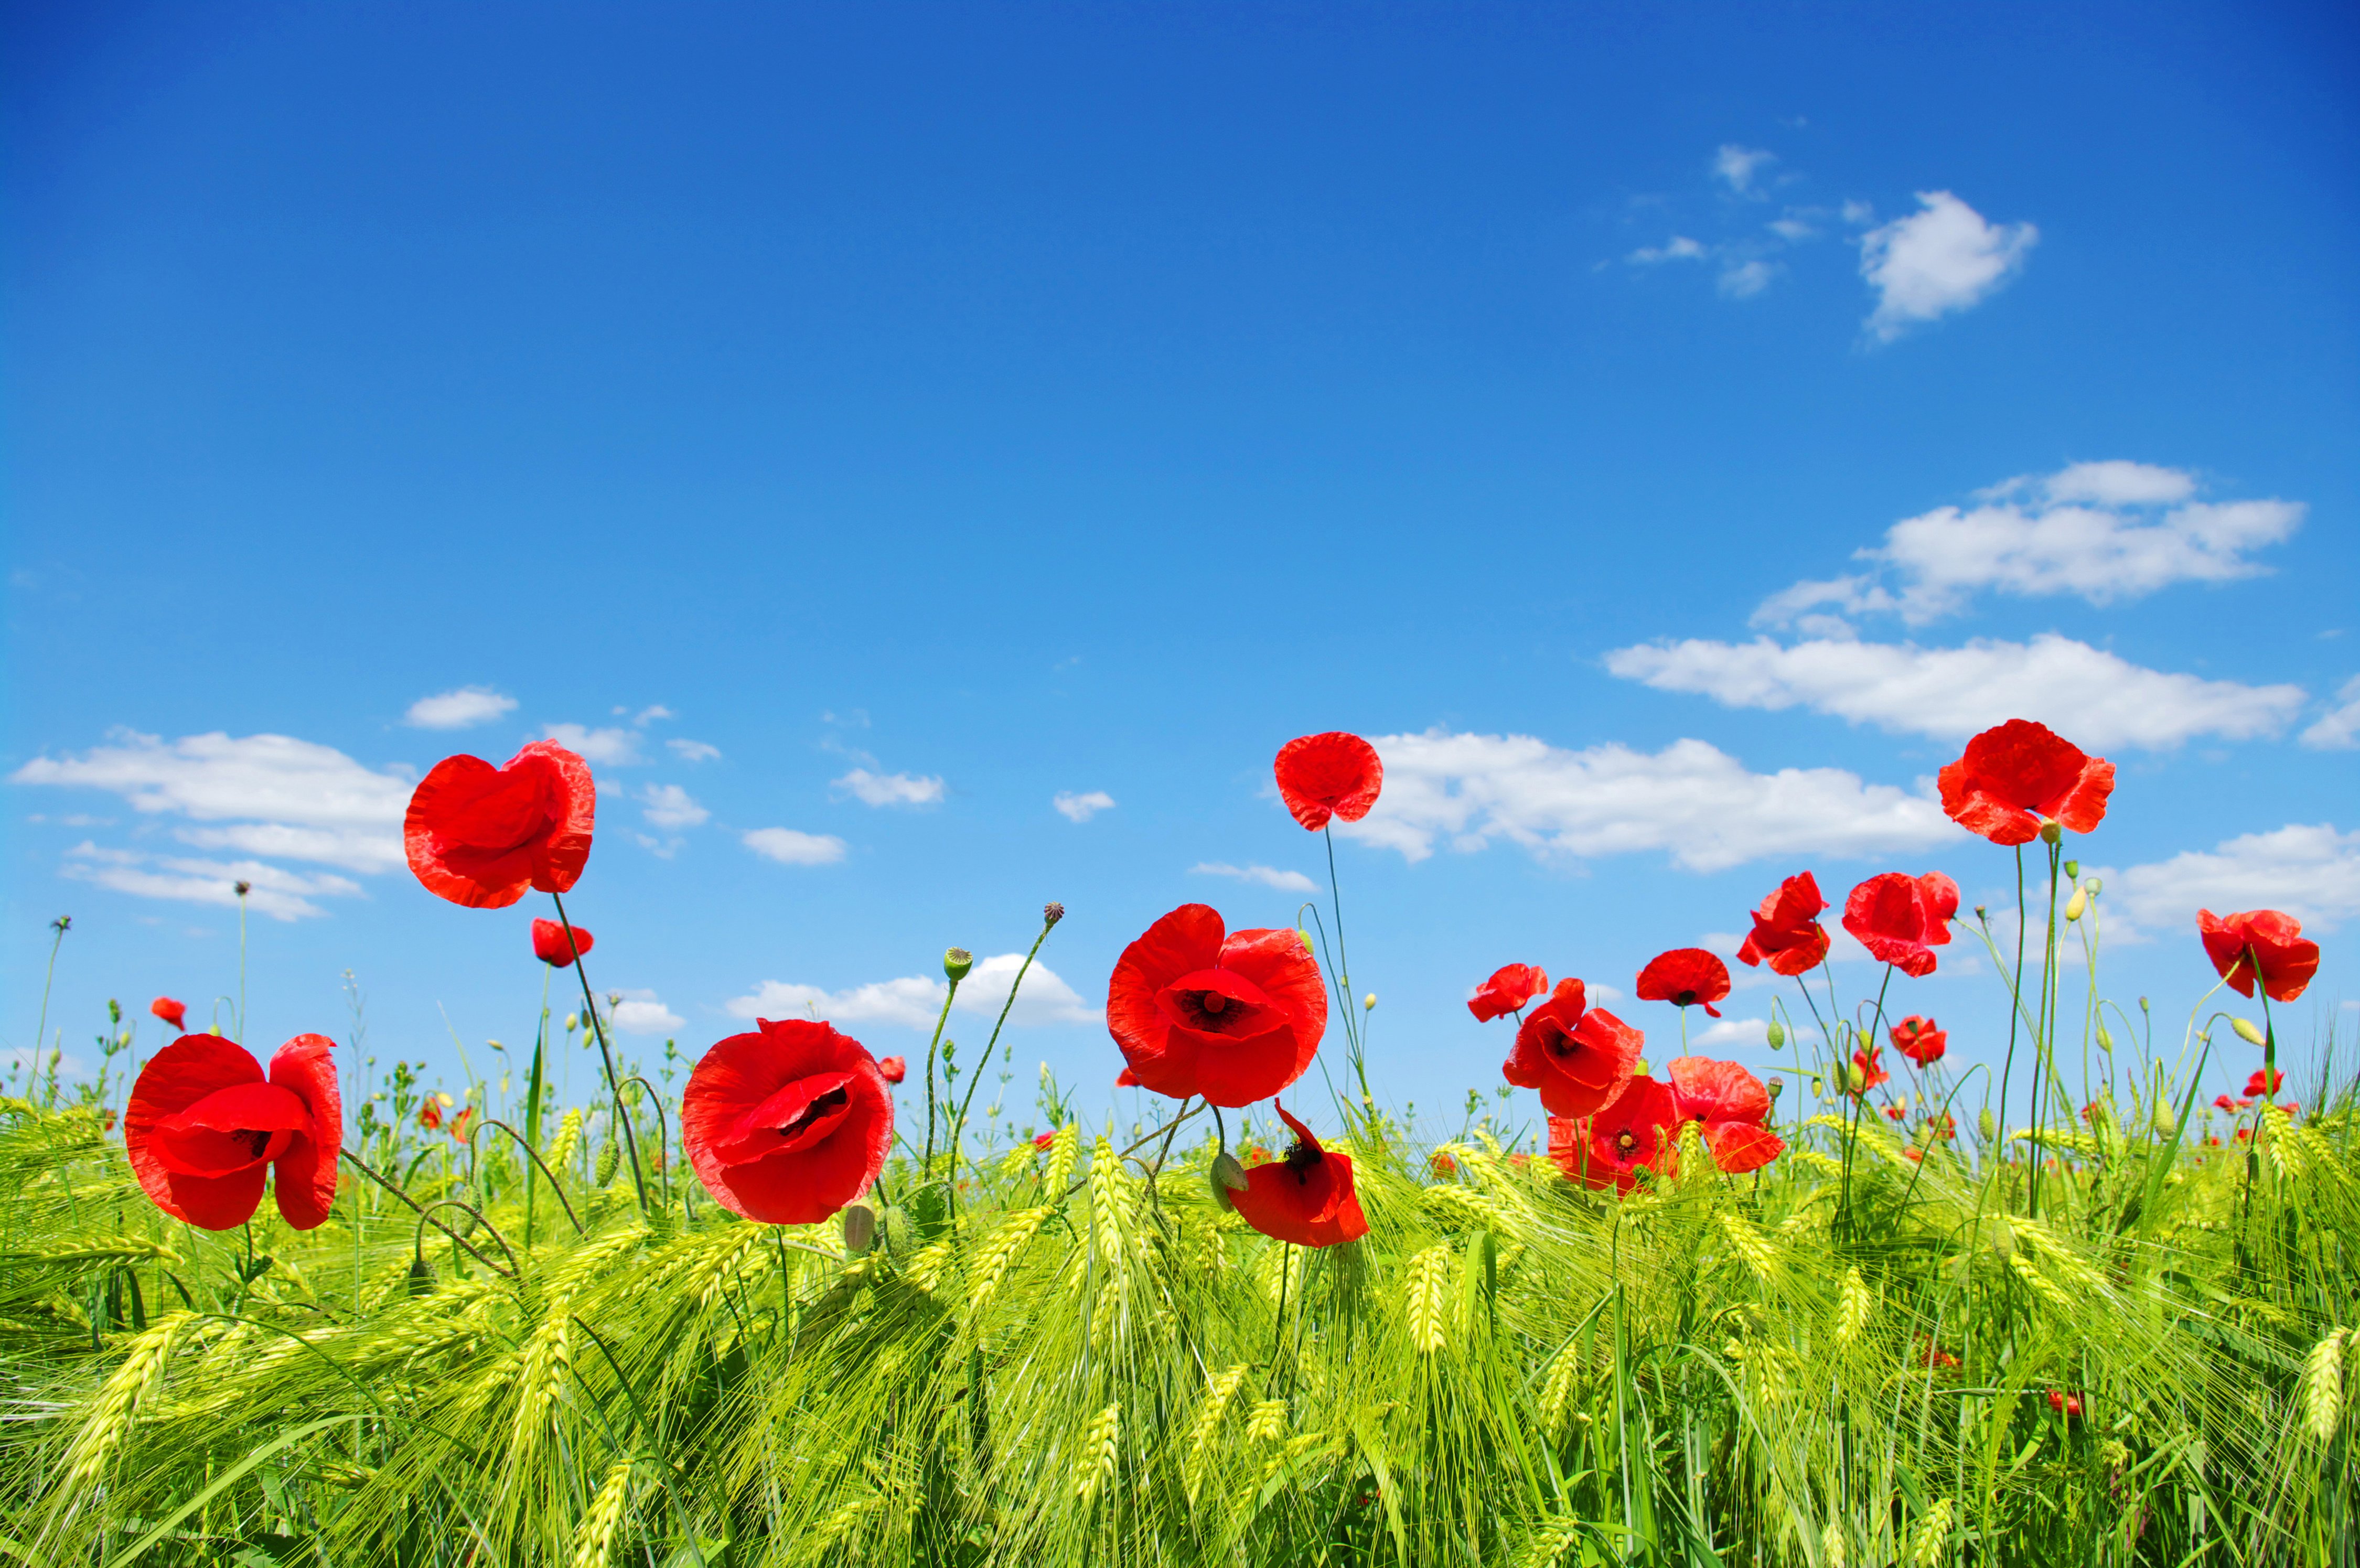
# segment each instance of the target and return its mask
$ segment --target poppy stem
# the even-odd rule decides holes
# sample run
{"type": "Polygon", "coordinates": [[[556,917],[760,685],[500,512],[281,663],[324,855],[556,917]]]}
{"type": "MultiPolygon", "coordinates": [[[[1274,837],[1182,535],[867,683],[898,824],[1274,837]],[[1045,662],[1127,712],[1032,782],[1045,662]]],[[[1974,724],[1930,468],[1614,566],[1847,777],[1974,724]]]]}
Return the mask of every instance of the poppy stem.
{"type": "Polygon", "coordinates": [[[1273,1323],[1273,1340],[1270,1358],[1273,1379],[1276,1377],[1278,1352],[1284,1341],[1284,1314],[1287,1289],[1287,1277],[1292,1253],[1292,1244],[1281,1242],[1281,1275],[1279,1294],[1273,1323]]]}
{"type": "Polygon", "coordinates": [[[1337,930],[1337,989],[1347,1033],[1348,1048],[1365,1106],[1372,1102],[1365,1074],[1365,1066],[1359,1020],[1352,1005],[1351,987],[1344,929],[1340,910],[1340,890],[1337,877],[1331,826],[1323,826],[1322,832],[1330,874],[1331,901],[1337,930]]]}
{"type": "Polygon", "coordinates": [[[959,976],[947,977],[947,988],[944,1004],[929,1046],[926,1068],[927,1110],[927,1137],[921,1173],[922,1181],[930,1173],[936,1130],[936,1093],[935,1068],[941,1038],[960,981],[959,976]]]}
{"type": "Polygon", "coordinates": [[[561,894],[551,893],[584,996],[585,1007],[601,1052],[603,1065],[624,1139],[639,1203],[643,1214],[649,1212],[649,1200],[633,1125],[623,1098],[611,1051],[587,977],[580,946],[563,905],[561,894]]]}
{"type": "Polygon", "coordinates": [[[349,1149],[340,1149],[338,1154],[370,1180],[392,1193],[410,1208],[421,1215],[424,1223],[432,1225],[487,1268],[499,1271],[499,1266],[479,1252],[463,1237],[438,1220],[412,1199],[398,1185],[376,1171],[349,1149]]]}
{"type": "Polygon", "coordinates": [[[2048,845],[2049,866],[2049,908],[2044,941],[2044,964],[2038,1024],[2033,1041],[2036,1057],[2035,1081],[2032,1094],[2030,1165],[2028,1171],[2027,1218],[2038,1220],[2040,1197],[2044,1101],[2053,1115],[2053,1097],[2047,1081],[2053,1072],[2051,1054],[2054,1029],[2053,992],[2055,982],[2057,885],[2062,844],[2054,844],[2048,845]]]}
{"type": "MultiPolygon", "coordinates": [[[[532,1165],[550,1180],[560,1203],[579,1236],[587,1233],[572,1208],[556,1179],[526,1137],[508,1123],[497,1118],[486,1118],[482,1126],[498,1128],[507,1133],[522,1146],[532,1165]]],[[[527,1246],[529,1251],[532,1243],[530,1226],[531,1210],[529,1203],[527,1212],[528,1221],[527,1246]]],[[[480,1128],[470,1127],[469,1141],[471,1145],[480,1128]]]]}
{"type": "MultiPolygon", "coordinates": [[[[978,1061],[968,1089],[956,1112],[950,1135],[953,1152],[953,1165],[956,1164],[965,1122],[973,1099],[979,1087],[1020,988],[1038,952],[1057,921],[1046,920],[1013,980],[990,1037],[978,1061]]],[[[1059,919],[1064,914],[1060,905],[1059,919]]]]}
{"type": "Polygon", "coordinates": [[[71,927],[71,917],[60,917],[49,923],[54,934],[51,953],[49,956],[38,1020],[35,1036],[35,1058],[37,1062],[41,1041],[46,1038],[46,1014],[54,976],[55,961],[64,935],[71,927]]]}

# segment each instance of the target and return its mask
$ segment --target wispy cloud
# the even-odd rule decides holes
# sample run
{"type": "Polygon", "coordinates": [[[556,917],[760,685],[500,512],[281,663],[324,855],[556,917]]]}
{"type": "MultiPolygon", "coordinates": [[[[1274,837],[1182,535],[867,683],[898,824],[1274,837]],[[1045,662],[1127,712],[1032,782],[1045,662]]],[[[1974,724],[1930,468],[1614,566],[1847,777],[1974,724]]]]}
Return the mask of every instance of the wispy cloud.
{"type": "Polygon", "coordinates": [[[617,726],[594,728],[573,723],[562,723],[544,725],[543,737],[555,740],[591,763],[607,766],[629,766],[642,761],[639,735],[633,729],[617,726]]]}
{"type": "Polygon", "coordinates": [[[748,831],[741,835],[742,843],[754,853],[781,864],[803,866],[833,865],[845,859],[847,846],[843,839],[832,835],[812,834],[782,827],[771,827],[748,831]]]}
{"type": "MultiPolygon", "coordinates": [[[[881,1024],[930,1031],[942,1010],[946,986],[942,979],[910,975],[833,991],[809,984],[765,981],[751,993],[727,1003],[727,1011],[739,1018],[817,1017],[839,1024],[881,1024]]],[[[1035,961],[1025,974],[1009,1020],[1020,1026],[1099,1023],[1103,1017],[1048,966],[1035,961]]],[[[1008,1000],[1011,985],[1024,964],[1024,954],[1010,953],[979,960],[957,989],[953,1012],[996,1018],[1008,1000]]]]}
{"type": "Polygon", "coordinates": [[[1306,875],[1295,871],[1279,869],[1259,864],[1240,866],[1225,863],[1200,863],[1192,867],[1192,874],[1216,875],[1266,886],[1283,891],[1307,894],[1317,893],[1319,886],[1306,875]]]}
{"type": "Polygon", "coordinates": [[[437,730],[458,730],[493,721],[518,708],[517,700],[487,687],[471,686],[419,699],[407,709],[404,723],[414,727],[437,730]]]}
{"type": "Polygon", "coordinates": [[[920,807],[939,804],[946,794],[945,784],[943,778],[902,773],[880,774],[865,768],[856,768],[831,782],[831,790],[840,795],[848,794],[871,807],[920,807]]]}
{"type": "Polygon", "coordinates": [[[1890,343],[1912,328],[1979,304],[2021,269],[2039,235],[2032,223],[1993,224],[1948,191],[1918,192],[1921,212],[1874,229],[1862,238],[1861,273],[1877,294],[1876,307],[1865,325],[1879,342],[1890,343]]]}
{"type": "Polygon", "coordinates": [[[1054,796],[1053,804],[1056,811],[1076,823],[1087,822],[1098,811],[1113,809],[1117,801],[1104,790],[1092,790],[1082,793],[1062,791],[1054,796]]]}
{"type": "Polygon", "coordinates": [[[1712,166],[1714,174],[1732,193],[1742,196],[1757,195],[1756,179],[1763,169],[1776,160],[1775,155],[1766,150],[1732,143],[1721,145],[1716,151],[1712,166]]]}
{"type": "Polygon", "coordinates": [[[325,915],[314,898],[359,897],[363,889],[350,879],[327,873],[298,874],[258,861],[223,862],[168,856],[104,848],[86,842],[69,852],[62,875],[137,897],[232,908],[238,904],[237,882],[249,886],[246,902],[253,911],[284,921],[325,915]]]}
{"type": "Polygon", "coordinates": [[[648,989],[620,991],[621,1000],[615,1005],[612,1021],[619,1031],[638,1035],[663,1035],[674,1033],[683,1028],[685,1020],[663,1004],[654,990],[648,989]]]}
{"type": "Polygon", "coordinates": [[[646,819],[656,827],[673,830],[699,825],[709,819],[711,813],[677,784],[650,784],[643,789],[640,796],[646,819]]]}
{"type": "Polygon", "coordinates": [[[2304,746],[2316,749],[2352,749],[2360,746],[2360,676],[2355,676],[2341,688],[2331,709],[2301,732],[2300,740],[2304,746]]]}
{"type": "Polygon", "coordinates": [[[2320,932],[2360,916],[2360,832],[2338,833],[2331,823],[2317,823],[2236,836],[2207,851],[2189,851],[2158,862],[2102,872],[2105,902],[2140,931],[2193,933],[2196,912],[2204,907],[2221,914],[2270,907],[2294,915],[2320,932]]]}
{"type": "Polygon", "coordinates": [[[1626,258],[1631,264],[1644,266],[1680,260],[1701,260],[1710,254],[1706,246],[1692,238],[1675,234],[1663,246],[1644,246],[1630,252],[1626,258]]]}
{"type": "Polygon", "coordinates": [[[718,747],[704,742],[686,738],[672,738],[665,742],[666,746],[683,761],[693,764],[719,759],[722,754],[718,747]]]}

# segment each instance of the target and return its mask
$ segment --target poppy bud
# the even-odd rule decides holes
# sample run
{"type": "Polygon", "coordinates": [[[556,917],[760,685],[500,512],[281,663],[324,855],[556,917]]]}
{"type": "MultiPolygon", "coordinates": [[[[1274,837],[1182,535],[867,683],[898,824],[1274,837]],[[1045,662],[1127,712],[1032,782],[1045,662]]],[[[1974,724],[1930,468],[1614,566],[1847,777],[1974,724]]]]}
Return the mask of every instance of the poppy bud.
{"type": "Polygon", "coordinates": [[[2062,830],[2061,825],[2054,820],[2043,822],[2038,835],[2043,842],[2051,845],[2061,844],[2062,830]]]}
{"type": "Polygon", "coordinates": [[[2094,1030],[2095,1040],[2101,1050],[2110,1054],[2112,1050],[2112,1035],[2103,1024],[2098,1024],[2094,1030]]]}
{"type": "Polygon", "coordinates": [[[1866,1074],[1861,1064],[1856,1062],[1848,1065],[1845,1070],[1844,1078],[1846,1086],[1851,1093],[1857,1094],[1864,1092],[1866,1084],[1866,1074]]]}
{"type": "Polygon", "coordinates": [[[1811,1080],[1811,1087],[1814,1096],[1824,1099],[1826,1095],[1826,1089],[1823,1078],[1819,1075],[1814,1074],[1811,1080]]]}
{"type": "Polygon", "coordinates": [[[596,1158],[595,1171],[595,1184],[602,1190],[613,1181],[618,1168],[621,1151],[618,1139],[611,1135],[602,1146],[596,1158]]]}
{"type": "Polygon", "coordinates": [[[1995,1140],[1997,1134],[1996,1123],[1990,1108],[1986,1106],[1979,1112],[1978,1129],[1983,1141],[1988,1145],[1995,1140]]]}
{"type": "Polygon", "coordinates": [[[972,953],[962,948],[952,947],[945,950],[943,962],[944,970],[948,979],[954,983],[962,981],[971,970],[974,962],[972,953]]]}
{"type": "Polygon", "coordinates": [[[2149,998],[2143,995],[2137,1000],[2143,1014],[2147,1013],[2150,1009],[2149,998]]]}
{"type": "Polygon", "coordinates": [[[1774,1018],[1767,1024],[1765,1030],[1766,1042],[1774,1050],[1782,1049],[1786,1036],[1786,1031],[1780,1022],[1774,1018]]]}
{"type": "Polygon", "coordinates": [[[863,1203],[853,1203],[843,1211],[845,1244],[848,1255],[858,1256],[866,1253],[873,1244],[877,1226],[876,1213],[863,1203]]]}
{"type": "Polygon", "coordinates": [[[1044,923],[1053,926],[1062,920],[1065,913],[1065,906],[1060,902],[1052,901],[1045,904],[1043,908],[1044,923]]]}
{"type": "Polygon", "coordinates": [[[2070,879],[2078,878],[2078,861],[2074,859],[2067,859],[2062,862],[2062,869],[2066,877],[2070,879]]]}
{"type": "Polygon", "coordinates": [[[1856,1036],[1858,1048],[1864,1051],[1874,1051],[1874,1036],[1867,1030],[1858,1030],[1856,1036]]]}
{"type": "Polygon", "coordinates": [[[566,1032],[571,1033],[577,1031],[582,1026],[578,1013],[569,1012],[563,1021],[563,1028],[566,1032]]]}
{"type": "Polygon", "coordinates": [[[2266,1044],[2266,1038],[2262,1030],[2249,1020],[2242,1017],[2233,1018],[2233,1028],[2239,1036],[2249,1043],[2259,1046],[2266,1044]]]}
{"type": "Polygon", "coordinates": [[[2152,1119],[2153,1127],[2158,1136],[2169,1137],[2177,1128],[2177,1117],[2169,1098],[2159,1098],[2157,1102],[2152,1119]]]}
{"type": "Polygon", "coordinates": [[[1364,996],[1364,1011],[1372,1010],[1376,1004],[1376,996],[1371,991],[1364,996]]]}
{"type": "Polygon", "coordinates": [[[1216,1205],[1225,1211],[1234,1211],[1234,1205],[1231,1193],[1246,1190],[1250,1186],[1244,1168],[1232,1154],[1224,1149],[1217,1155],[1208,1171],[1208,1186],[1216,1205]]]}
{"type": "Polygon", "coordinates": [[[2087,895],[2085,891],[2077,887],[2066,905],[2064,913],[2067,922],[2078,921],[2086,909],[2087,895]]]}

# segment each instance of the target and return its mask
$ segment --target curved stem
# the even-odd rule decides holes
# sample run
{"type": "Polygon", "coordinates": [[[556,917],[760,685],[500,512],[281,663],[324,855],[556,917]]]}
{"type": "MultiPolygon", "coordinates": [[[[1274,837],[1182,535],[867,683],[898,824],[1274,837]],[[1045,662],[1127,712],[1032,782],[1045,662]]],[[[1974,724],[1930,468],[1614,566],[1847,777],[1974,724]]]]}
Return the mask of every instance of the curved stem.
{"type": "MultiPolygon", "coordinates": [[[[436,1220],[400,1188],[348,1149],[340,1149],[338,1154],[372,1181],[383,1187],[421,1215],[423,1222],[432,1224],[486,1267],[499,1272],[499,1266],[475,1249],[465,1238],[436,1220]]],[[[513,1272],[507,1277],[514,1278],[513,1272]]]]}
{"type": "Polygon", "coordinates": [[[639,1205],[643,1215],[648,1212],[649,1202],[632,1121],[622,1101],[613,1058],[588,980],[580,948],[558,892],[551,892],[584,996],[585,1009],[597,1040],[607,1081],[621,1127],[639,1205]]]}
{"type": "MultiPolygon", "coordinates": [[[[422,1231],[425,1225],[432,1223],[463,1246],[467,1245],[464,1239],[432,1217],[433,1211],[444,1207],[453,1207],[467,1214],[484,1227],[500,1247],[508,1263],[508,1278],[517,1278],[515,1258],[506,1240],[489,1220],[477,1210],[460,1200],[443,1197],[420,1209],[420,1220],[414,1233],[413,1250],[418,1253],[422,1246],[422,1231]]],[[[497,1268],[469,1245],[467,1251],[486,1262],[486,1267],[497,1268]]]]}
{"type": "Polygon", "coordinates": [[[587,1234],[564,1195],[558,1181],[525,1136],[505,1121],[496,1118],[486,1118],[478,1127],[470,1128],[468,1141],[472,1149],[474,1139],[483,1127],[497,1127],[516,1139],[534,1164],[548,1180],[578,1235],[587,1234]]]}
{"type": "Polygon", "coordinates": [[[1046,920],[1012,982],[1010,992],[985,1048],[978,1060],[970,1085],[955,1116],[950,1135],[955,1170],[965,1122],[973,1099],[979,1087],[1025,975],[1055,921],[1046,920]]]}
{"type": "MultiPolygon", "coordinates": [[[[659,1120],[660,1143],[658,1154],[664,1161],[661,1171],[664,1200],[668,1205],[672,1193],[668,1149],[669,1140],[669,1122],[661,1103],[661,1098],[654,1085],[641,1074],[633,1074],[622,1080],[626,1084],[638,1083],[645,1091],[659,1120]]],[[[693,1210],[686,1215],[693,1220],[693,1210]]]]}

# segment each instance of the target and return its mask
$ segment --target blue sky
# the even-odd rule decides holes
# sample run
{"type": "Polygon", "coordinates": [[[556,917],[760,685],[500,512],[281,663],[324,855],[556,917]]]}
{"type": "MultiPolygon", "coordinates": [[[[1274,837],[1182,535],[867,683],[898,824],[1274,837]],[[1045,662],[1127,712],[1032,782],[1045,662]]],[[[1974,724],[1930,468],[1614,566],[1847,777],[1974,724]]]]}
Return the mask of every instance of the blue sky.
{"type": "MultiPolygon", "coordinates": [[[[1468,1018],[1468,989],[1511,959],[1619,988],[1659,949],[1730,937],[1783,874],[1812,866],[1833,895],[1881,869],[1948,869],[1975,903],[2012,897],[2009,861],[1940,821],[1929,778],[1984,723],[2035,716],[2120,765],[2114,812],[2080,856],[2108,877],[2109,993],[2152,996],[2171,1039],[2207,982],[2190,912],[2272,903],[2301,913],[2329,954],[2299,1026],[2343,1018],[2360,916],[2360,376],[2353,23],[2330,6],[2004,6],[1962,21],[1874,7],[583,7],[20,6],[7,19],[3,1044],[31,1044],[51,917],[71,914],[49,1017],[84,1062],[104,998],[235,992],[235,876],[249,877],[250,1039],[348,1030],[343,971],[366,993],[369,1051],[458,1069],[450,1040],[528,1039],[541,985],[519,909],[473,914],[426,896],[398,860],[405,783],[442,755],[573,735],[599,769],[600,839],[572,910],[598,935],[593,979],[635,996],[633,1049],[699,1051],[759,1005],[811,1003],[881,1051],[911,1050],[938,950],[1021,951],[1047,898],[1070,908],[1015,1032],[1019,1120],[1043,1059],[1103,1105],[1117,1061],[1094,1015],[1122,943],[1179,901],[1212,901],[1238,926],[1286,921],[1325,862],[1269,788],[1269,758],[1294,734],[1345,727],[1378,739],[1394,786],[1338,860],[1380,1083],[1427,1108],[1496,1083],[1506,1029],[1468,1018]]],[[[1900,1007],[1942,1018],[1962,1059],[1995,1054],[1996,982],[1958,948],[1900,1007]]],[[[1761,987],[1732,998],[1728,1052],[1766,1068],[1761,987]]],[[[1657,1057],[1677,1029],[1669,1008],[1633,1006],[1657,1057]]]]}

